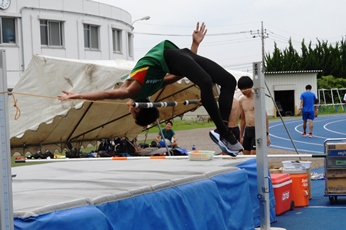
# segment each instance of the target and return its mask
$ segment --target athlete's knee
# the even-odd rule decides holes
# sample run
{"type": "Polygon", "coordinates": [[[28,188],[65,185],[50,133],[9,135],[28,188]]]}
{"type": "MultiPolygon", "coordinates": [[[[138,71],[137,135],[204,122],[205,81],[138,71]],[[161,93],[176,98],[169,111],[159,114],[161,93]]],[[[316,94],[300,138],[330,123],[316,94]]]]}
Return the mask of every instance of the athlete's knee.
{"type": "Polygon", "coordinates": [[[222,77],[223,81],[222,83],[221,81],[221,88],[223,87],[227,87],[227,88],[231,87],[235,89],[237,84],[237,82],[235,78],[232,74],[227,73],[222,77]]]}
{"type": "Polygon", "coordinates": [[[200,87],[201,91],[204,87],[204,89],[209,89],[213,87],[213,83],[210,77],[208,76],[204,77],[200,77],[197,83],[196,81],[196,84],[200,87]]]}

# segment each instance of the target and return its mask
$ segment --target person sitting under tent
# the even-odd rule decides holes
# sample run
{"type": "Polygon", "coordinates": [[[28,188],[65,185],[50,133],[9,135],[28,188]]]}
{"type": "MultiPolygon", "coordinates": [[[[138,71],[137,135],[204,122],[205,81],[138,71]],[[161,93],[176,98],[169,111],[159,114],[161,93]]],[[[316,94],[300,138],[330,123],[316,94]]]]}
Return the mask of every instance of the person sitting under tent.
{"type": "MultiPolygon", "coordinates": [[[[171,147],[174,148],[178,146],[177,143],[177,139],[174,131],[172,128],[173,124],[172,121],[167,121],[166,123],[166,127],[162,129],[162,130],[158,132],[158,134],[156,138],[156,143],[157,141],[160,145],[161,146],[163,144],[171,147]],[[162,138],[161,131],[163,135],[163,137],[162,138]],[[161,142],[162,140],[162,144],[161,142]]],[[[162,147],[164,147],[163,145],[162,147]]]]}
{"type": "Polygon", "coordinates": [[[235,77],[219,65],[213,61],[197,54],[197,50],[207,31],[203,22],[200,28],[198,22],[196,28],[193,33],[193,41],[190,49],[185,48],[181,49],[170,41],[164,40],[155,46],[142,58],[137,63],[128,77],[119,88],[115,89],[80,94],[63,90],[64,96],[58,96],[58,100],[80,99],[93,100],[116,99],[123,99],[130,98],[128,103],[129,107],[129,111],[137,124],[141,126],[146,126],[156,121],[159,116],[159,112],[157,108],[135,108],[132,106],[135,101],[139,102],[148,101],[148,98],[166,85],[171,84],[183,78],[184,76],[194,83],[199,87],[201,94],[201,100],[205,108],[216,126],[216,130],[210,131],[210,137],[224,152],[235,157],[243,148],[230,131],[224,121],[227,121],[230,113],[233,101],[229,98],[233,98],[236,86],[236,81],[235,77]],[[214,84],[221,86],[219,98],[217,103],[214,97],[213,90],[214,84]]]}

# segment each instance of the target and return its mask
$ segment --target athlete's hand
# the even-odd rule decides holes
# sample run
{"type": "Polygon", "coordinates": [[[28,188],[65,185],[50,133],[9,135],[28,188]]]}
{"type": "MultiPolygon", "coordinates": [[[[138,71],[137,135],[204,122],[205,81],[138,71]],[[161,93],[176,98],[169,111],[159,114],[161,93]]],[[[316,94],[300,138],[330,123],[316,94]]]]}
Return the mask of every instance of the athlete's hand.
{"type": "Polygon", "coordinates": [[[267,146],[270,146],[271,142],[269,135],[267,135],[267,146]]]}
{"type": "Polygon", "coordinates": [[[193,32],[192,36],[193,38],[193,43],[196,43],[198,45],[202,42],[207,32],[206,26],[203,21],[200,27],[199,24],[199,22],[197,22],[196,28],[193,32]]]}
{"type": "Polygon", "coordinates": [[[63,100],[76,99],[78,95],[77,93],[67,91],[63,90],[62,92],[67,95],[61,96],[57,96],[58,98],[58,100],[63,100]]]}

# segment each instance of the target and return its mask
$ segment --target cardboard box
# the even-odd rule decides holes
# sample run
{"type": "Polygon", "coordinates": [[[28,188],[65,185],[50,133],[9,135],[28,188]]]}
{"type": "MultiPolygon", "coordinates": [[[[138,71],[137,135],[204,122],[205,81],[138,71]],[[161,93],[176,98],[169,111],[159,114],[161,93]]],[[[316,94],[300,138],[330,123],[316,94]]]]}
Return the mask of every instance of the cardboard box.
{"type": "Polygon", "coordinates": [[[329,193],[342,194],[346,193],[346,178],[333,178],[331,179],[327,179],[326,184],[327,182],[327,192],[329,193]]]}
{"type": "Polygon", "coordinates": [[[329,178],[346,178],[346,169],[327,169],[326,172],[326,177],[329,178]]]}
{"type": "Polygon", "coordinates": [[[346,150],[346,143],[344,142],[340,142],[342,143],[326,143],[326,150],[327,154],[330,150],[346,150]]]}
{"type": "Polygon", "coordinates": [[[311,168],[309,168],[308,170],[307,168],[308,183],[309,197],[309,199],[312,199],[312,192],[311,177],[311,168]]]}
{"type": "Polygon", "coordinates": [[[269,169],[269,172],[272,174],[278,174],[282,173],[282,169],[278,168],[280,169],[269,169]]]}
{"type": "Polygon", "coordinates": [[[268,166],[270,173],[276,173],[274,174],[282,173],[283,167],[281,166],[279,166],[275,164],[272,164],[268,166]]]}

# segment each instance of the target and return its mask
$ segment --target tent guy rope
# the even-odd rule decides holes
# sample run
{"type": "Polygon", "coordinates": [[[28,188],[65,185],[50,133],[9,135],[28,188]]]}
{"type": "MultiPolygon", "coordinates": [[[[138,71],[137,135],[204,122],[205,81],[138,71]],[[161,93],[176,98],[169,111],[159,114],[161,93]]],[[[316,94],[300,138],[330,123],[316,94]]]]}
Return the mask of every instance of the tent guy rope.
{"type": "MultiPolygon", "coordinates": [[[[197,104],[201,101],[198,99],[185,100],[181,102],[176,101],[164,102],[155,102],[151,103],[141,102],[136,102],[130,105],[126,103],[112,101],[102,100],[97,100],[68,99],[68,100],[97,103],[104,104],[116,104],[121,105],[132,106],[136,108],[142,108],[163,107],[171,106],[186,105],[197,104]]],[[[54,96],[47,96],[35,94],[31,94],[18,92],[11,92],[7,91],[5,92],[1,92],[1,94],[7,93],[11,95],[13,99],[14,103],[13,105],[16,109],[16,113],[14,117],[15,120],[18,120],[21,114],[20,108],[19,107],[17,103],[18,103],[18,99],[15,98],[15,94],[27,96],[44,98],[53,99],[58,99],[54,96]]]]}

